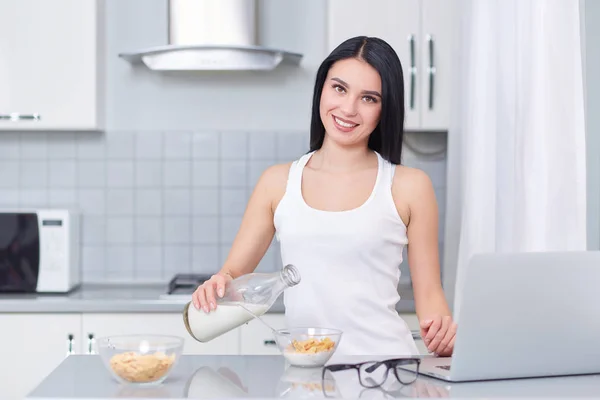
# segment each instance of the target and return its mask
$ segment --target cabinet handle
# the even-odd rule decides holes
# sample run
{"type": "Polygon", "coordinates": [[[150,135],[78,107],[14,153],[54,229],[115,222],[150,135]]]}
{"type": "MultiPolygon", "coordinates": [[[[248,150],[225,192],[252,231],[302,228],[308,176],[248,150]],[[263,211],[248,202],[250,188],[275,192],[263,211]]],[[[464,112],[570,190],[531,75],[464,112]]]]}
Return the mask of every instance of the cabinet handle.
{"type": "Polygon", "coordinates": [[[74,335],[72,334],[68,334],[67,341],[67,356],[74,354],[74,335]]]}
{"type": "Polygon", "coordinates": [[[88,333],[88,339],[87,354],[95,354],[94,347],[95,338],[94,340],[94,334],[90,333],[89,335],[88,333]]]}
{"type": "Polygon", "coordinates": [[[434,84],[434,81],[436,73],[436,69],[434,61],[434,41],[432,35],[427,35],[426,39],[428,47],[429,53],[429,64],[428,68],[429,82],[429,101],[428,106],[431,111],[433,108],[434,84]]]}
{"type": "Polygon", "coordinates": [[[267,346],[272,346],[276,345],[276,344],[275,340],[264,340],[264,345],[267,346]]]}
{"type": "Polygon", "coordinates": [[[41,120],[41,115],[37,113],[31,114],[10,113],[8,114],[0,114],[0,120],[21,121],[26,120],[30,120],[37,121],[41,120]]]}
{"type": "Polygon", "coordinates": [[[410,89],[409,105],[410,109],[415,109],[415,100],[416,80],[416,76],[417,70],[415,56],[415,36],[412,34],[408,36],[410,56],[410,66],[409,70],[410,74],[410,89]]]}

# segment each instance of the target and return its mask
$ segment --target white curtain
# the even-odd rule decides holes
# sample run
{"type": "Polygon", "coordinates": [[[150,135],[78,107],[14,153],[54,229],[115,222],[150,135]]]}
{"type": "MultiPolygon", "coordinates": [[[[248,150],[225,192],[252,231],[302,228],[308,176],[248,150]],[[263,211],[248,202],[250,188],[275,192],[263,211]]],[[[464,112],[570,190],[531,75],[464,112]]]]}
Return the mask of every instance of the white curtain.
{"type": "Polygon", "coordinates": [[[578,0],[458,0],[461,19],[458,51],[459,59],[455,91],[455,117],[448,136],[448,185],[445,269],[444,282],[457,319],[459,314],[463,277],[471,255],[482,252],[586,250],[586,196],[584,100],[578,0]]]}

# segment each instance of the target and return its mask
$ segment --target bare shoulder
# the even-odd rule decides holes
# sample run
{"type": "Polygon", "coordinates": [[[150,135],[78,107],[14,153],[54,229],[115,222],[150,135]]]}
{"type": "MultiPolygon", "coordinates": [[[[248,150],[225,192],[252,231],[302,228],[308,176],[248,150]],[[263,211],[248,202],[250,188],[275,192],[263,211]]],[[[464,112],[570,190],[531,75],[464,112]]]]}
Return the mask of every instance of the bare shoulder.
{"type": "Polygon", "coordinates": [[[423,171],[419,169],[401,165],[397,165],[394,177],[393,187],[405,189],[411,189],[410,192],[413,193],[424,190],[426,191],[433,187],[430,177],[423,171]]]}
{"type": "Polygon", "coordinates": [[[287,180],[289,172],[292,162],[288,162],[286,163],[275,164],[268,167],[263,171],[262,176],[270,181],[287,180]]]}
{"type": "Polygon", "coordinates": [[[437,207],[432,181],[428,175],[423,171],[418,169],[397,164],[392,185],[392,193],[396,207],[401,217],[407,226],[410,220],[410,216],[416,209],[423,208],[437,207]]]}
{"type": "Polygon", "coordinates": [[[259,179],[254,191],[256,195],[264,196],[265,200],[268,200],[271,205],[272,210],[274,211],[285,193],[290,169],[293,162],[287,162],[289,163],[276,164],[269,167],[264,170],[259,179]]]}
{"type": "Polygon", "coordinates": [[[260,185],[267,189],[277,191],[282,185],[285,190],[285,188],[289,174],[289,172],[292,162],[277,164],[270,166],[264,170],[261,176],[257,185],[260,185]]]}

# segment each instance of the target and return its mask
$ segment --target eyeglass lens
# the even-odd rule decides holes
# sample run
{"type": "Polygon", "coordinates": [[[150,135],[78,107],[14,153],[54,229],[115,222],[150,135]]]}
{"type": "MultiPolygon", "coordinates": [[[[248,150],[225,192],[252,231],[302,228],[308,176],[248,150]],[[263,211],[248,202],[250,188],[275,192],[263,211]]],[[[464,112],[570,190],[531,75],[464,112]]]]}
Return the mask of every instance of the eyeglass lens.
{"type": "MultiPolygon", "coordinates": [[[[390,371],[387,363],[379,362],[372,362],[361,365],[359,372],[359,379],[362,386],[370,388],[381,386],[387,379],[390,371]]],[[[419,366],[417,360],[403,360],[395,364],[390,366],[396,378],[403,384],[411,384],[417,379],[419,366]],[[401,364],[404,368],[400,368],[401,364]]]]}
{"type": "Polygon", "coordinates": [[[383,363],[375,362],[367,363],[360,366],[359,373],[359,377],[361,385],[371,388],[379,386],[383,384],[386,380],[388,376],[389,372],[387,365],[383,363]]]}
{"type": "Polygon", "coordinates": [[[418,377],[419,363],[415,360],[404,360],[395,366],[394,372],[396,375],[396,377],[401,383],[406,385],[415,382],[418,377]]]}

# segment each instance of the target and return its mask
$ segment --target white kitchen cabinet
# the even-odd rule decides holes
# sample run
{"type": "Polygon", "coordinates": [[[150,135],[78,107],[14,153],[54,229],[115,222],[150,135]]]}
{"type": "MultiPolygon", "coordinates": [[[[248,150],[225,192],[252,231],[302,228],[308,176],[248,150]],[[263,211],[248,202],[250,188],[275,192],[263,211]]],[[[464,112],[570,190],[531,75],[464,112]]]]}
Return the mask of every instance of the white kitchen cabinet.
{"type": "MultiPolygon", "coordinates": [[[[115,313],[105,314],[90,313],[82,315],[82,334],[87,339],[91,334],[95,338],[106,336],[137,334],[173,335],[185,338],[183,354],[215,354],[219,355],[239,353],[239,329],[233,330],[206,343],[198,342],[190,336],[185,327],[181,313],[115,313]]],[[[87,350],[87,344],[83,347],[87,350]]]]}
{"type": "Polygon", "coordinates": [[[447,130],[450,122],[451,88],[456,59],[455,50],[458,28],[455,0],[328,0],[328,51],[332,50],[346,39],[362,35],[379,37],[389,43],[397,53],[402,63],[405,87],[405,130],[447,130]]]}
{"type": "MultiPolygon", "coordinates": [[[[272,331],[258,320],[252,320],[240,328],[240,353],[244,355],[278,355],[280,353],[274,339],[272,331]]],[[[263,320],[275,329],[282,329],[286,328],[284,313],[271,313],[260,316],[263,320]]]]}
{"type": "Polygon", "coordinates": [[[103,0],[0,0],[0,130],[102,130],[104,122],[104,88],[103,0]]]}
{"type": "Polygon", "coordinates": [[[50,372],[62,362],[69,352],[80,353],[82,340],[80,336],[81,324],[80,314],[27,314],[0,314],[0,339],[1,337],[0,352],[2,359],[0,366],[0,394],[1,399],[22,399],[42,381],[50,372]]]}

